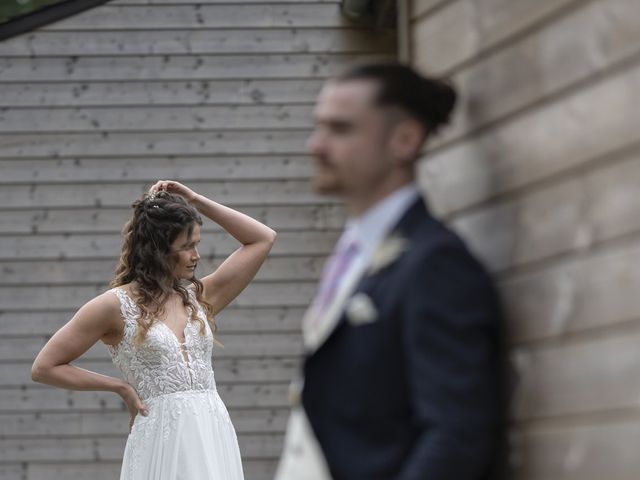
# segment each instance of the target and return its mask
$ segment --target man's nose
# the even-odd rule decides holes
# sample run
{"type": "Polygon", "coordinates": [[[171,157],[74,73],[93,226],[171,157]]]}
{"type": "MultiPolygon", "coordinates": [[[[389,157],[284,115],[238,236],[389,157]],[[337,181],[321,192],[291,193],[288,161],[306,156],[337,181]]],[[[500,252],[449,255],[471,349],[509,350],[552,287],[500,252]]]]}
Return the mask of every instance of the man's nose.
{"type": "Polygon", "coordinates": [[[316,154],[320,153],[324,151],[325,145],[324,137],[321,132],[315,130],[308,138],[306,144],[306,149],[308,153],[312,154],[316,154]]]}

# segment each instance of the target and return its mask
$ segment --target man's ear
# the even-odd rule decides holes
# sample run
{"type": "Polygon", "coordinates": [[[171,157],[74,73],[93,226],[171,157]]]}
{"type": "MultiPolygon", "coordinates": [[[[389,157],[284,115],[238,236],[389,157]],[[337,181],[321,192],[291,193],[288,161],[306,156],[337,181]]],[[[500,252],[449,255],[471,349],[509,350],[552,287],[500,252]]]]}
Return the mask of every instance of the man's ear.
{"type": "Polygon", "coordinates": [[[407,118],[398,122],[395,126],[391,135],[389,144],[393,158],[400,164],[411,164],[419,157],[426,135],[425,129],[421,123],[411,118],[407,118]]]}

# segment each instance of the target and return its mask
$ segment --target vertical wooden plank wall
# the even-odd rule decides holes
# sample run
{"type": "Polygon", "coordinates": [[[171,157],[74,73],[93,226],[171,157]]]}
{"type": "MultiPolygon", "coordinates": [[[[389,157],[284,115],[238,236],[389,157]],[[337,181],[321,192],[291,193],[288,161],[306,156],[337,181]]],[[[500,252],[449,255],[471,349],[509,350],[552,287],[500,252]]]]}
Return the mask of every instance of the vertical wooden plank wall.
{"type": "MultiPolygon", "coordinates": [[[[218,384],[237,428],[248,479],[271,479],[288,413],[286,391],[298,360],[300,315],[312,294],[320,267],[342,223],[344,215],[336,205],[310,194],[308,178],[312,169],[303,147],[311,125],[311,108],[322,79],[352,63],[394,54],[394,37],[365,29],[343,20],[337,1],[281,2],[221,0],[118,0],[33,33],[0,44],[0,480],[117,479],[129,416],[116,395],[55,390],[31,383],[29,369],[34,356],[49,336],[69,319],[75,309],[107,287],[120,246],[120,229],[130,213],[129,205],[158,177],[181,180],[198,191],[265,221],[281,233],[272,255],[252,286],[218,320],[224,348],[214,354],[218,384]]],[[[210,222],[204,228],[201,273],[213,267],[237,246],[210,222]]],[[[115,375],[102,345],[92,348],[77,365],[115,375]]]]}
{"type": "Polygon", "coordinates": [[[640,255],[640,101],[640,18],[637,0],[412,0],[409,29],[413,63],[427,72],[449,75],[462,91],[462,101],[453,126],[431,147],[422,165],[421,180],[436,210],[451,220],[483,257],[499,279],[507,307],[513,359],[518,375],[513,407],[513,472],[516,480],[630,480],[640,478],[640,255]]]}

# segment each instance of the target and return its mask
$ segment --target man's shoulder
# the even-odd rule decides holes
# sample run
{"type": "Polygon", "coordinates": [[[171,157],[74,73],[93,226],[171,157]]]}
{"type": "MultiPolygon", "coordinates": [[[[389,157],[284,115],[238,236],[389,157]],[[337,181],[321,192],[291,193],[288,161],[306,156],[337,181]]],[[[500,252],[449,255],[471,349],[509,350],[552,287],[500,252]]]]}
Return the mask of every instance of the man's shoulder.
{"type": "Polygon", "coordinates": [[[452,269],[470,272],[475,271],[482,277],[487,277],[487,272],[485,266],[468,247],[463,238],[443,221],[432,215],[425,209],[412,219],[411,228],[405,229],[403,233],[407,244],[407,254],[405,265],[413,271],[418,272],[422,271],[429,266],[440,269],[452,269]]]}
{"type": "Polygon", "coordinates": [[[467,252],[467,247],[463,239],[450,227],[445,222],[434,216],[425,208],[418,208],[416,212],[409,218],[406,227],[399,230],[404,233],[411,244],[411,250],[422,255],[429,254],[442,249],[459,249],[467,252]]]}

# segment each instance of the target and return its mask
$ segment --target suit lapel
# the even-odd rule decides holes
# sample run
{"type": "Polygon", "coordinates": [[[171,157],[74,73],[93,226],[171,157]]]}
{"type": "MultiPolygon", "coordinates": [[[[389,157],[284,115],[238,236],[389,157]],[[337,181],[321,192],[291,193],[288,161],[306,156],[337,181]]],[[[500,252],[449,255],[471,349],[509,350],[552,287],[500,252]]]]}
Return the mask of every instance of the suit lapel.
{"type": "Polygon", "coordinates": [[[347,276],[340,284],[339,288],[334,295],[332,300],[321,313],[318,311],[315,300],[306,313],[302,324],[306,327],[303,332],[304,343],[307,351],[312,352],[316,350],[327,339],[338,323],[344,309],[346,301],[354,291],[368,266],[360,262],[350,269],[347,276]],[[311,324],[315,328],[309,327],[311,324]]]}
{"type": "MultiPolygon", "coordinates": [[[[315,300],[307,310],[303,320],[303,339],[306,351],[310,354],[316,351],[329,337],[339,323],[348,301],[356,290],[371,264],[372,259],[367,263],[359,263],[349,270],[348,275],[341,283],[331,302],[322,312],[318,312],[315,300]],[[316,328],[310,328],[313,324],[316,328]]],[[[423,217],[426,212],[424,200],[421,196],[403,215],[396,225],[390,232],[384,240],[399,232],[404,232],[414,224],[416,218],[423,217]]]]}

